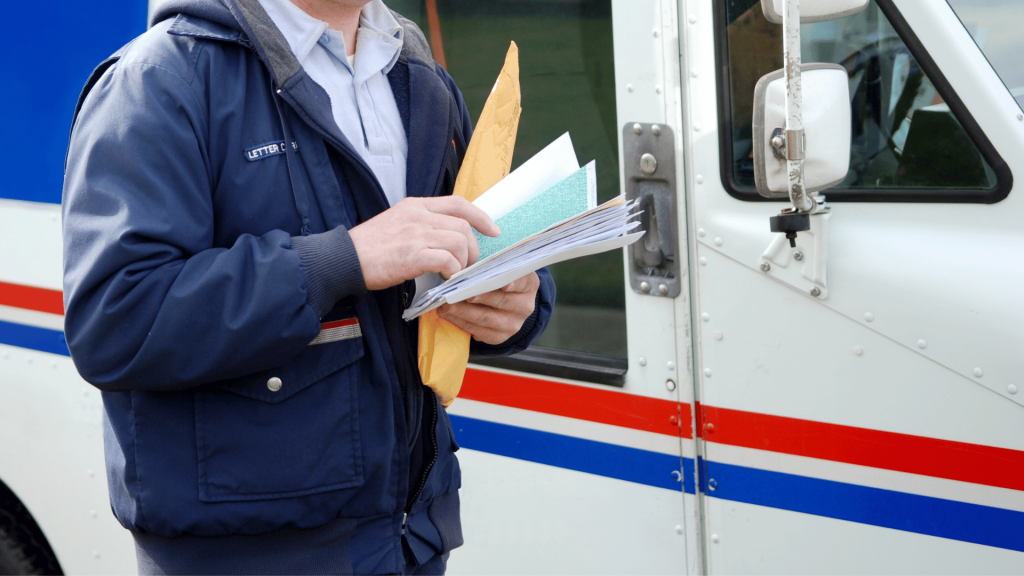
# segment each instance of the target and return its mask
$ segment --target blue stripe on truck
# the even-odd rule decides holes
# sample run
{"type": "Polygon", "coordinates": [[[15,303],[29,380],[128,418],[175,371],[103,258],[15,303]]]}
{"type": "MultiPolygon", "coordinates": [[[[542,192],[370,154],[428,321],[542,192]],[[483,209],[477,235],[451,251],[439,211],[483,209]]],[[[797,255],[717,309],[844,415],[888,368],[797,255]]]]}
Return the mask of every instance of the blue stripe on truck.
{"type": "MultiPolygon", "coordinates": [[[[710,497],[848,521],[869,525],[1024,552],[1024,513],[1010,510],[715,462],[701,459],[703,493],[710,497]]],[[[684,487],[674,480],[672,472],[679,470],[680,457],[450,414],[457,442],[464,448],[667,489],[694,492],[694,461],[683,458],[684,487]]]]}
{"type": "Polygon", "coordinates": [[[682,489],[692,494],[695,485],[693,460],[676,456],[540,431],[450,414],[457,442],[465,448],[627,481],[678,491],[682,489]],[[681,463],[683,482],[676,480],[673,472],[680,472],[681,463]]]}
{"type": "Polygon", "coordinates": [[[715,481],[716,490],[705,492],[711,497],[849,521],[864,524],[1024,552],[1024,513],[1010,510],[906,493],[708,461],[704,477],[715,481]]]}
{"type": "Polygon", "coordinates": [[[63,332],[54,330],[1,321],[0,322],[0,344],[15,346],[66,356],[70,356],[63,332]]]}

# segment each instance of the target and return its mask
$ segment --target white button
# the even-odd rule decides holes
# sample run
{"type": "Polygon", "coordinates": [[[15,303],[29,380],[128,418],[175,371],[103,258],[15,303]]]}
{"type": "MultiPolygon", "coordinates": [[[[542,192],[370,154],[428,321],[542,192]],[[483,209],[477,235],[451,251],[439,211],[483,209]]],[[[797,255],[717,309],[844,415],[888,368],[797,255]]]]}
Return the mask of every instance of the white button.
{"type": "Polygon", "coordinates": [[[282,387],[282,380],[277,377],[271,377],[267,382],[267,387],[270,391],[275,392],[279,391],[282,387]]]}

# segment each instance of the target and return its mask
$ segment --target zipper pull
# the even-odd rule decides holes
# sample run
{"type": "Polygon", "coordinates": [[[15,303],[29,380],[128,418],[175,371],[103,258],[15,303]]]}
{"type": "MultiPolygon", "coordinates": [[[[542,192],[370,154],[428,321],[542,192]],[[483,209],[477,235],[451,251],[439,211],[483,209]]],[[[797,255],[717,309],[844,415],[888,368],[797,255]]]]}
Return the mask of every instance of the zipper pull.
{"type": "Polygon", "coordinates": [[[406,534],[406,524],[408,516],[408,512],[403,512],[403,517],[402,521],[401,534],[404,535],[406,534]]]}

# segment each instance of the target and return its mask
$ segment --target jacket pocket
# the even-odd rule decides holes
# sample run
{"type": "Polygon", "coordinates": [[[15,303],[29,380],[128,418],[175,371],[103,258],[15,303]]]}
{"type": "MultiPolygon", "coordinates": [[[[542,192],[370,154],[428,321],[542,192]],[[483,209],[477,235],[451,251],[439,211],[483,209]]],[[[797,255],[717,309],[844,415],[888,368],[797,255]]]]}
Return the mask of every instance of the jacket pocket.
{"type": "Polygon", "coordinates": [[[260,500],[301,496],[362,485],[363,477],[358,418],[358,386],[363,377],[363,339],[358,337],[309,347],[291,361],[280,368],[210,385],[195,394],[195,422],[199,472],[199,499],[206,502],[260,500]]]}

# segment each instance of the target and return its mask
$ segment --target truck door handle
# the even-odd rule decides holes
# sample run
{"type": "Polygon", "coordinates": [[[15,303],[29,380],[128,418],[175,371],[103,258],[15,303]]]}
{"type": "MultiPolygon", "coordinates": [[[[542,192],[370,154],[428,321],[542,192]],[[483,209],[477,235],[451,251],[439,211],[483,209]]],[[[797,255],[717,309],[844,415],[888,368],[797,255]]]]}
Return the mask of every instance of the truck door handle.
{"type": "Polygon", "coordinates": [[[657,212],[655,199],[653,194],[640,194],[638,210],[642,211],[640,217],[641,229],[646,232],[643,238],[639,241],[637,249],[633,251],[635,264],[641,268],[648,269],[661,267],[665,260],[665,255],[662,249],[662,240],[657,220],[657,212]]]}
{"type": "Polygon", "coordinates": [[[623,127],[623,144],[625,171],[625,193],[627,200],[638,200],[641,226],[646,233],[642,239],[630,246],[629,270],[631,287],[638,293],[662,297],[674,297],[680,295],[681,289],[676,200],[676,178],[674,144],[674,133],[670,127],[658,124],[628,123],[623,127]]]}

